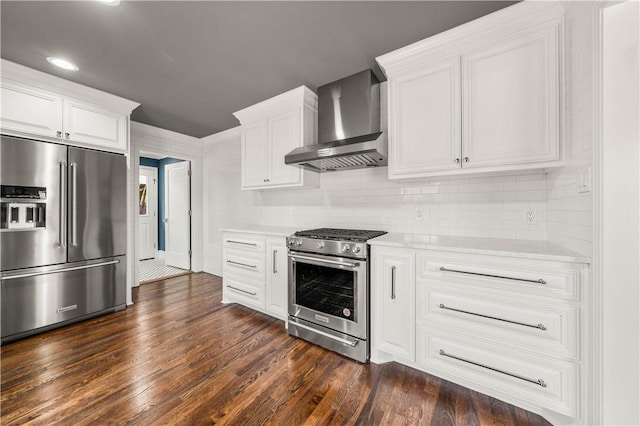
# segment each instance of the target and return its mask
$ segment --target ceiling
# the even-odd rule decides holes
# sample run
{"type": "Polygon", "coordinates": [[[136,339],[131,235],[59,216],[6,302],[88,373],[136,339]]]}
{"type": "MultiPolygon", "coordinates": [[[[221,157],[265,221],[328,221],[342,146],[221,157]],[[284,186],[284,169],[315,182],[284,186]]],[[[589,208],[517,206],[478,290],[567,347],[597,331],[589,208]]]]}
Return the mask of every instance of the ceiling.
{"type": "Polygon", "coordinates": [[[383,77],[375,63],[375,57],[513,4],[505,1],[325,1],[259,2],[237,1],[123,1],[116,7],[93,1],[0,1],[0,56],[5,59],[139,102],[141,106],[133,111],[132,120],[196,137],[203,137],[238,125],[233,112],[304,84],[315,91],[318,86],[372,67],[378,76],[383,77]],[[62,56],[76,63],[81,70],[73,72],[56,69],[44,59],[49,56],[62,56]]]}

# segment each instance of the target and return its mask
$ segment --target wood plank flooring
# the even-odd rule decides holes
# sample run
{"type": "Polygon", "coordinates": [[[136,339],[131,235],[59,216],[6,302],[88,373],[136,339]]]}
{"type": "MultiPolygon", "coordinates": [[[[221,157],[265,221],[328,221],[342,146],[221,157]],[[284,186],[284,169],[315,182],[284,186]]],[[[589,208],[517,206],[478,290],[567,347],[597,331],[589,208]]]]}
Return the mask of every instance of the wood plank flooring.
{"type": "Polygon", "coordinates": [[[1,349],[1,425],[29,424],[98,425],[104,424],[161,425],[190,425],[213,424],[248,425],[549,425],[541,417],[478,393],[396,363],[363,365],[288,335],[282,322],[240,306],[221,304],[221,279],[203,272],[143,285],[134,291],[134,305],[121,312],[104,316],[4,345],[1,349]]]}

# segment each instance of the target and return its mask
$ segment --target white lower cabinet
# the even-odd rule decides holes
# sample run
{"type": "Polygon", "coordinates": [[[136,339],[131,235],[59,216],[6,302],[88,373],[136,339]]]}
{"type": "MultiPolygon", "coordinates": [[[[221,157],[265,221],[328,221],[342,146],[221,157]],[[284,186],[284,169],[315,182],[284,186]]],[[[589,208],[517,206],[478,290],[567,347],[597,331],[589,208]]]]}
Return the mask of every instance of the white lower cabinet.
{"type": "Polygon", "coordinates": [[[374,305],[373,310],[384,315],[372,315],[373,323],[373,347],[383,352],[411,361],[415,360],[415,253],[411,250],[389,249],[382,247],[372,247],[372,265],[371,298],[374,305]]]}
{"type": "Polygon", "coordinates": [[[586,376],[585,357],[580,345],[585,321],[582,286],[587,266],[582,263],[532,259],[499,255],[472,254],[433,250],[421,250],[381,246],[372,246],[372,305],[373,333],[372,360],[377,361],[396,360],[440,377],[535,412],[548,412],[580,419],[583,401],[581,377],[586,376]],[[393,285],[395,279],[395,299],[393,285]]]}
{"type": "Polygon", "coordinates": [[[287,305],[287,252],[285,238],[260,234],[244,233],[232,233],[224,232],[223,237],[223,302],[240,304],[284,320],[286,319],[287,305]]]}
{"type": "Polygon", "coordinates": [[[284,237],[268,237],[266,244],[267,249],[266,253],[267,257],[266,286],[266,309],[268,313],[284,320],[287,318],[288,302],[287,296],[288,286],[288,272],[287,249],[284,237]]]}

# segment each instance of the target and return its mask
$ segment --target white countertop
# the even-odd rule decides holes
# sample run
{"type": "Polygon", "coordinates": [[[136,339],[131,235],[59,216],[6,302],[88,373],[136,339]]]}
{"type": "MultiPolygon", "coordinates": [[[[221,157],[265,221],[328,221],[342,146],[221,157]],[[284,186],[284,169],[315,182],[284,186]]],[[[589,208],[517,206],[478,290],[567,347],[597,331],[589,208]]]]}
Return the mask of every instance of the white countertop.
{"type": "Polygon", "coordinates": [[[262,235],[281,236],[285,237],[291,235],[295,232],[299,230],[298,228],[293,228],[282,226],[266,226],[251,224],[246,224],[220,229],[224,232],[249,233],[262,235]]]}
{"type": "Polygon", "coordinates": [[[371,246],[386,246],[404,248],[423,249],[477,254],[498,255],[522,258],[582,263],[590,263],[590,259],[579,254],[568,250],[549,242],[540,241],[471,237],[389,233],[367,241],[371,246]]]}

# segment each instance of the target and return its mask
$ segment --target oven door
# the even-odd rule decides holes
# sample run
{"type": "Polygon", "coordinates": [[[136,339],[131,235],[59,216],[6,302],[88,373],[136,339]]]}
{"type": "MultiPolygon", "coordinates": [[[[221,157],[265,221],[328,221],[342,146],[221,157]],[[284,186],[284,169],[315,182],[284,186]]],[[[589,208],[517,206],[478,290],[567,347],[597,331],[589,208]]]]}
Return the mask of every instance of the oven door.
{"type": "Polygon", "coordinates": [[[368,315],[367,306],[368,295],[367,282],[367,260],[327,256],[291,251],[288,257],[289,275],[289,315],[343,333],[362,339],[367,339],[368,334],[367,319],[368,315]]]}

